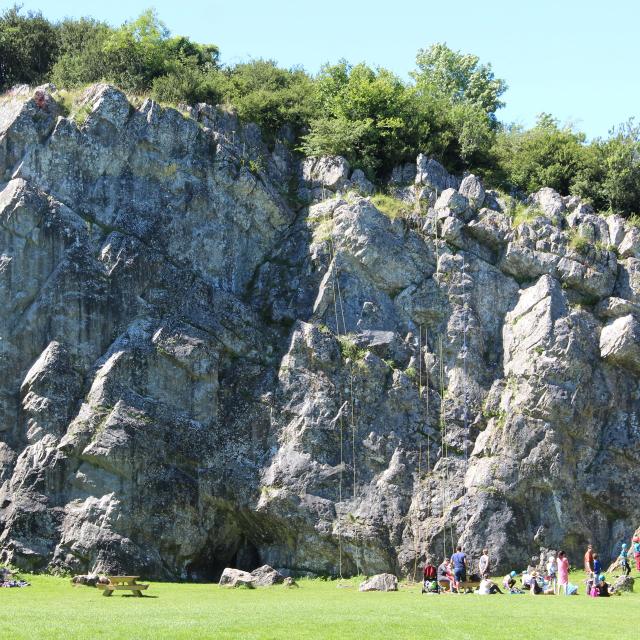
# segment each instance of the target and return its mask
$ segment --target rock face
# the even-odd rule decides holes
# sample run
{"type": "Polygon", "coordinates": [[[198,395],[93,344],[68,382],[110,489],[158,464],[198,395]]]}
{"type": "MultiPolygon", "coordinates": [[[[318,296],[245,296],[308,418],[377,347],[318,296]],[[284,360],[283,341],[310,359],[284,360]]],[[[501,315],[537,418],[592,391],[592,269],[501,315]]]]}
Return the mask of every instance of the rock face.
{"type": "Polygon", "coordinates": [[[138,110],[115,88],[98,84],[85,92],[82,123],[65,116],[52,95],[18,92],[0,102],[0,538],[1,559],[26,568],[217,580],[225,567],[253,570],[264,563],[297,574],[407,573],[428,554],[448,553],[460,541],[472,556],[489,546],[497,569],[526,562],[541,546],[578,554],[589,540],[604,554],[630,535],[639,520],[640,434],[639,352],[640,266],[633,229],[621,220],[596,216],[584,205],[545,189],[531,198],[537,213],[516,227],[475,175],[459,180],[426,155],[393,171],[391,187],[417,209],[407,219],[389,219],[363,195],[372,190],[364,175],[340,157],[297,161],[283,142],[267,148],[258,129],[206,104],[188,108],[188,117],[147,100],[138,110]]]}
{"type": "Polygon", "coordinates": [[[394,575],[388,573],[384,573],[373,576],[360,584],[359,588],[359,592],[378,591],[386,592],[398,590],[398,578],[394,575]]]}

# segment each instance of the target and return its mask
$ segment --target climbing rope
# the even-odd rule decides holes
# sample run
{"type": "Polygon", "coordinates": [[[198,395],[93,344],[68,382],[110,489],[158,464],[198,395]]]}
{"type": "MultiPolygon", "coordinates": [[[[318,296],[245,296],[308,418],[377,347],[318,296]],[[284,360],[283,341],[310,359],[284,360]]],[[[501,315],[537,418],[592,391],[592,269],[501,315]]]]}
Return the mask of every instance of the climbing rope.
{"type": "MultiPolygon", "coordinates": [[[[467,348],[468,304],[466,290],[466,263],[463,254],[462,259],[462,279],[463,325],[463,343],[460,355],[463,361],[463,419],[465,467],[464,465],[465,478],[468,470],[468,446],[470,439],[470,428],[468,422],[468,399],[467,392],[468,388],[467,381],[467,358],[468,352],[467,348]]],[[[465,532],[468,524],[468,491],[465,483],[464,494],[465,532]]]]}
{"type": "MultiPolygon", "coordinates": [[[[329,236],[330,260],[333,265],[332,276],[335,321],[336,325],[336,336],[347,334],[343,298],[339,281],[337,260],[333,238],[329,236]],[[340,318],[342,322],[343,334],[340,331],[340,318]]],[[[357,494],[357,464],[356,449],[357,429],[354,386],[354,361],[350,359],[349,373],[350,377],[350,397],[351,447],[353,479],[352,497],[355,505],[357,494]]],[[[339,497],[341,503],[343,492],[344,444],[344,426],[341,408],[340,423],[340,454],[339,497]]],[[[354,556],[357,574],[360,575],[360,565],[359,558],[360,548],[356,527],[354,537],[356,552],[354,556]]],[[[339,572],[342,579],[342,539],[341,524],[338,529],[339,555],[339,572]]],[[[340,391],[340,400],[342,404],[342,391],[340,391]]]]}

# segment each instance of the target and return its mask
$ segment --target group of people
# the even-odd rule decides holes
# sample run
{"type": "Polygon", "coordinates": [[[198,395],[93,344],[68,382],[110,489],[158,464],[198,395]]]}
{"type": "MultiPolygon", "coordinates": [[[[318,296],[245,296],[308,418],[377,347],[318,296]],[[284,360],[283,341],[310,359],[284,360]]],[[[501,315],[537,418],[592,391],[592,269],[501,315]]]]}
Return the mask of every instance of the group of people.
{"type": "MultiPolygon", "coordinates": [[[[624,575],[628,576],[631,572],[631,569],[629,561],[629,550],[626,543],[622,543],[621,551],[618,557],[618,565],[622,568],[624,575]]],[[[633,553],[637,571],[640,572],[640,537],[634,537],[632,543],[633,553]]]]}
{"type": "MultiPolygon", "coordinates": [[[[502,588],[490,578],[491,571],[489,550],[484,548],[478,563],[478,573],[468,583],[467,576],[469,567],[467,556],[459,545],[451,558],[445,558],[437,568],[430,562],[425,565],[423,573],[423,593],[460,592],[470,591],[472,584],[478,588],[474,591],[480,595],[501,594],[505,592],[510,594],[529,592],[533,595],[574,595],[579,588],[569,582],[570,562],[565,552],[550,553],[542,569],[531,566],[521,573],[521,585],[516,585],[517,571],[512,571],[503,577],[502,588]]],[[[606,597],[610,595],[611,587],[607,582],[599,556],[590,543],[584,556],[584,567],[587,578],[586,582],[587,594],[596,597],[606,597]]],[[[631,570],[629,563],[629,550],[626,543],[622,543],[618,564],[626,576],[631,570]]],[[[640,537],[633,537],[633,552],[637,570],[640,572],[640,537]]]]}

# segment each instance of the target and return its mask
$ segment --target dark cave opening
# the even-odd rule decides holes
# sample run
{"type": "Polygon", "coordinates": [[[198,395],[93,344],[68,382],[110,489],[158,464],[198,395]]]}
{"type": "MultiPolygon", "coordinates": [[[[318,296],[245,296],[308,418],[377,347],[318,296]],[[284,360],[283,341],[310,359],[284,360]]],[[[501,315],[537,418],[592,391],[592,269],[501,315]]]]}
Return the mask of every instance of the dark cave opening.
{"type": "Polygon", "coordinates": [[[260,558],[257,548],[250,541],[244,540],[233,546],[223,546],[212,544],[208,545],[202,551],[187,567],[187,576],[190,581],[199,582],[218,582],[224,569],[228,567],[250,571],[260,566],[260,558]]]}

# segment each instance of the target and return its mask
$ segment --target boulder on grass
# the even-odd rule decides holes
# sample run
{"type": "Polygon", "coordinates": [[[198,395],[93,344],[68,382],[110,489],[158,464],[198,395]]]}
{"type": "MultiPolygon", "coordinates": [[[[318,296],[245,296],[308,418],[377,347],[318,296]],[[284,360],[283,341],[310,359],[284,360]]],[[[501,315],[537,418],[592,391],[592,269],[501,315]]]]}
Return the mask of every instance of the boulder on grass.
{"type": "Polygon", "coordinates": [[[398,580],[395,575],[387,573],[375,575],[361,583],[358,590],[362,592],[375,591],[383,591],[385,592],[398,590],[398,580]]]}
{"type": "Polygon", "coordinates": [[[612,592],[633,592],[634,586],[634,579],[630,576],[619,576],[615,581],[612,586],[612,592]]]}
{"type": "Polygon", "coordinates": [[[264,565],[250,572],[252,577],[254,586],[271,586],[275,584],[280,584],[284,582],[285,576],[280,573],[269,565],[264,565]]]}
{"type": "Polygon", "coordinates": [[[239,587],[244,586],[250,588],[254,588],[254,579],[251,573],[236,569],[230,568],[225,568],[220,579],[219,584],[220,586],[231,587],[239,587]]]}

